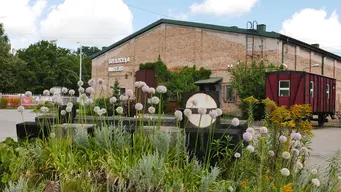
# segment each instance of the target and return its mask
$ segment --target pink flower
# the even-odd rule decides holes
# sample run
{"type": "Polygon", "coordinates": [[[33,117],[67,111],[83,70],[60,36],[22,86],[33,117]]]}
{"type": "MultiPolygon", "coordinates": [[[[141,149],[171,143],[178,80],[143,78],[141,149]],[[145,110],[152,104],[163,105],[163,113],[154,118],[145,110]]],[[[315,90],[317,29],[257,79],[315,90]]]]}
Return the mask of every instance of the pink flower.
{"type": "Polygon", "coordinates": [[[126,92],[126,96],[128,96],[128,97],[132,98],[134,94],[132,90],[130,89],[129,88],[126,92]]]}
{"type": "Polygon", "coordinates": [[[142,91],[145,93],[149,93],[150,88],[146,85],[145,84],[142,88],[142,91]]]}
{"type": "Polygon", "coordinates": [[[243,138],[246,142],[250,142],[253,138],[253,137],[252,133],[248,132],[246,132],[243,134],[243,138]]]}

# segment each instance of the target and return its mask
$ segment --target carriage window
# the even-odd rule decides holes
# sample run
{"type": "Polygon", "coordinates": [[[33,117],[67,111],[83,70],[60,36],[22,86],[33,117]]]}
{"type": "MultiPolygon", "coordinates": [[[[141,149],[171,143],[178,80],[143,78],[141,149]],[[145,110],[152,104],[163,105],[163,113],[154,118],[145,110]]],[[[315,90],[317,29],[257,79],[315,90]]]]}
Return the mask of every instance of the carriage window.
{"type": "Polygon", "coordinates": [[[309,86],[310,93],[310,97],[313,98],[314,94],[314,82],[312,81],[310,81],[310,88],[309,86]]]}
{"type": "Polygon", "coordinates": [[[329,83],[328,85],[327,83],[326,88],[327,99],[329,99],[329,98],[330,93],[329,95],[330,88],[329,90],[329,83]]]}
{"type": "Polygon", "coordinates": [[[283,80],[279,81],[279,96],[290,96],[290,81],[288,80],[283,80]]]}

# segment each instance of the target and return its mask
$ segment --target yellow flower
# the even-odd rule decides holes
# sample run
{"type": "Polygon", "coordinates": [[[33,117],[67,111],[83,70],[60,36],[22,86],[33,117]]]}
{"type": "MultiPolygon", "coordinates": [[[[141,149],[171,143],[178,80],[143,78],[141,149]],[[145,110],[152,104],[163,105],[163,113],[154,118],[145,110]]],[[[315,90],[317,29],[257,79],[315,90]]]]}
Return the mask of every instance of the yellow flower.
{"type": "Polygon", "coordinates": [[[271,177],[267,175],[264,177],[265,181],[269,181],[271,177]]]}
{"type": "Polygon", "coordinates": [[[273,183],[272,185],[272,189],[275,190],[277,189],[275,185],[273,183]]]}
{"type": "Polygon", "coordinates": [[[243,188],[247,188],[246,187],[248,183],[248,180],[246,179],[247,180],[243,180],[241,184],[243,188]]]}
{"type": "Polygon", "coordinates": [[[293,192],[293,189],[291,184],[290,183],[284,186],[279,190],[282,192],[293,192]]]}
{"type": "Polygon", "coordinates": [[[258,103],[258,100],[252,96],[245,98],[243,101],[250,105],[258,103]]]}

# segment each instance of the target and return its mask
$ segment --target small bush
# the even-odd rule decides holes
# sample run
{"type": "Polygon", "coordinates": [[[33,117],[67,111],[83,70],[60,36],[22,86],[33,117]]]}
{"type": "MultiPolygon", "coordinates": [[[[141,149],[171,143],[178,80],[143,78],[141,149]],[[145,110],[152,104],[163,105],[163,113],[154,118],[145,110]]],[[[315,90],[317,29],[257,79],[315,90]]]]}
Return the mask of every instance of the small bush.
{"type": "Polygon", "coordinates": [[[8,104],[8,99],[6,98],[1,98],[0,101],[0,108],[6,108],[8,104]]]}
{"type": "Polygon", "coordinates": [[[11,102],[12,107],[16,107],[20,106],[20,98],[10,98],[9,101],[10,104],[11,102]]]}

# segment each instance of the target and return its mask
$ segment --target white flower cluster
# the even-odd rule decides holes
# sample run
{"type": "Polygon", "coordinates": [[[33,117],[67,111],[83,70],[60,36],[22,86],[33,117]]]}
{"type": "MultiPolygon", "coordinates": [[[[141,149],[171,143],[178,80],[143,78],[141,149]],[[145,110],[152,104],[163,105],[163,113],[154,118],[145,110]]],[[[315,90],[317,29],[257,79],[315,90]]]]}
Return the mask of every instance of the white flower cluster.
{"type": "Polygon", "coordinates": [[[23,113],[25,110],[26,109],[22,106],[19,106],[17,109],[18,112],[23,113]]]}
{"type": "Polygon", "coordinates": [[[45,114],[49,112],[49,108],[43,106],[43,107],[40,108],[40,111],[44,114],[45,114]]]}
{"type": "Polygon", "coordinates": [[[177,110],[174,112],[174,115],[176,119],[176,120],[181,121],[182,121],[183,117],[183,115],[181,111],[177,110]]]}
{"type": "Polygon", "coordinates": [[[30,91],[26,91],[24,95],[27,97],[32,97],[32,92],[30,91]]]}

